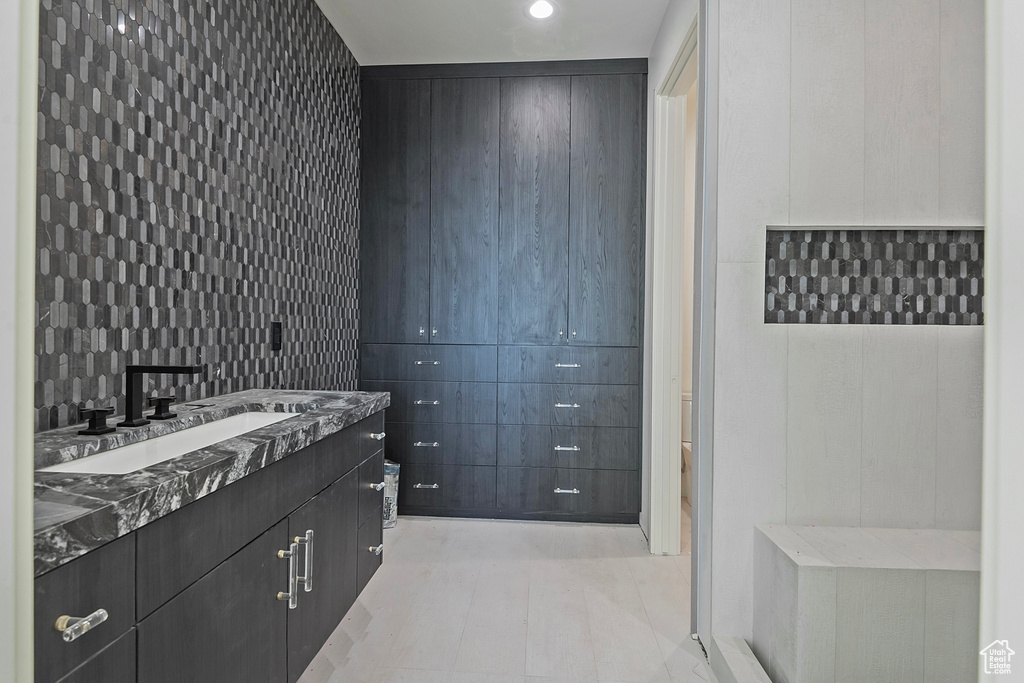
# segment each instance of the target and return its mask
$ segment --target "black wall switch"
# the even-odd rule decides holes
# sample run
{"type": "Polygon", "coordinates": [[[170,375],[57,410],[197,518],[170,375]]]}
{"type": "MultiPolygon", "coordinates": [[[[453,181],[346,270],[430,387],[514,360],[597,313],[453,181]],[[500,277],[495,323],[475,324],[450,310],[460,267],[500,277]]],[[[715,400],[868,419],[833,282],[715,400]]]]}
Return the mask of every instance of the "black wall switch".
{"type": "Polygon", "coordinates": [[[282,348],[282,323],[279,321],[275,321],[271,323],[271,351],[280,351],[282,348]]]}

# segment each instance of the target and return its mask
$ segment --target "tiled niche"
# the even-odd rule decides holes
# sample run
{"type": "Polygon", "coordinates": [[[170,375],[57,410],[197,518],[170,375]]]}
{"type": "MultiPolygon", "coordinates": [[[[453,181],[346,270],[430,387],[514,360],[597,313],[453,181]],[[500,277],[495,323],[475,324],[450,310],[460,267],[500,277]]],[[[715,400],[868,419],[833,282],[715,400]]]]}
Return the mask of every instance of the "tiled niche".
{"type": "MultiPolygon", "coordinates": [[[[37,430],[78,422],[81,408],[114,405],[123,413],[123,370],[128,363],[197,363],[206,366],[206,377],[177,389],[179,401],[251,388],[355,389],[357,376],[358,282],[359,66],[313,0],[42,0],[39,62],[36,389],[37,430]],[[270,351],[270,322],[283,322],[283,350],[270,351]]],[[[164,378],[151,381],[147,391],[165,393],[175,384],[164,378]]]]}
{"type": "Polygon", "coordinates": [[[811,229],[768,229],[766,242],[765,323],[800,324],[975,325],[983,324],[983,231],[979,229],[811,229]]]}

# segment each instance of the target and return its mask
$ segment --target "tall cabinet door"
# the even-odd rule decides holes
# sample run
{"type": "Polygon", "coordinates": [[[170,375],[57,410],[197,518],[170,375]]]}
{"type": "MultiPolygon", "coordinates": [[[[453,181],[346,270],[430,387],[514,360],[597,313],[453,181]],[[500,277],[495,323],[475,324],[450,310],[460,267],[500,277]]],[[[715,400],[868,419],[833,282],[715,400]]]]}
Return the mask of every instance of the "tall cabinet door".
{"type": "Polygon", "coordinates": [[[361,270],[361,342],[426,342],[429,328],[429,263],[427,257],[430,241],[430,83],[425,80],[367,80],[362,83],[361,270]]]}
{"type": "Polygon", "coordinates": [[[430,279],[430,342],[456,344],[495,344],[497,339],[497,300],[499,144],[499,80],[486,78],[433,80],[431,86],[431,194],[430,279]]]}
{"type": "Polygon", "coordinates": [[[640,331],[640,290],[643,258],[644,192],[644,76],[637,74],[623,75],[577,76],[572,77],[569,305],[570,343],[589,345],[620,346],[638,346],[640,331]]]}
{"type": "Polygon", "coordinates": [[[288,521],[290,538],[304,537],[308,529],[313,531],[312,556],[308,545],[300,546],[300,576],[305,574],[308,558],[312,573],[311,591],[306,592],[304,586],[299,589],[298,608],[288,611],[288,681],[297,681],[305,669],[342,620],[357,597],[357,542],[359,499],[359,471],[354,469],[290,515],[288,521]]]}
{"type": "Polygon", "coordinates": [[[569,171],[570,77],[538,77],[534,78],[507,78],[502,80],[500,134],[501,178],[498,300],[499,344],[552,344],[566,341],[569,222],[569,171]]]}

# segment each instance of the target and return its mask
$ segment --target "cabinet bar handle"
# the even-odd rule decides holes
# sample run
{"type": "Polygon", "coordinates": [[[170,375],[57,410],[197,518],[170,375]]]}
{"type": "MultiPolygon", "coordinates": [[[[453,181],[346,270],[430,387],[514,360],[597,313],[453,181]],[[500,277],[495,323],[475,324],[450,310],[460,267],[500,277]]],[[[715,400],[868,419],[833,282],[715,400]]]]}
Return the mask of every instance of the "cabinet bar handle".
{"type": "Polygon", "coordinates": [[[371,546],[367,549],[375,555],[379,556],[382,552],[384,547],[383,543],[382,543],[375,547],[371,546]]]}
{"type": "Polygon", "coordinates": [[[577,446],[566,446],[556,445],[554,449],[556,451],[570,451],[577,452],[581,449],[577,446]]]}
{"type": "Polygon", "coordinates": [[[375,484],[371,482],[368,487],[378,492],[382,491],[385,487],[386,483],[382,481],[375,484]]]}
{"type": "Polygon", "coordinates": [[[291,542],[288,550],[279,550],[276,556],[280,559],[288,559],[289,563],[288,568],[289,579],[288,580],[288,592],[277,592],[277,600],[281,601],[288,600],[288,609],[295,609],[297,605],[298,589],[297,591],[298,575],[298,567],[297,563],[298,543],[291,542]]]}
{"type": "Polygon", "coordinates": [[[555,494],[578,494],[581,492],[575,488],[571,489],[567,489],[555,488],[554,491],[555,494]]]}
{"type": "Polygon", "coordinates": [[[569,403],[556,403],[555,406],[557,408],[570,408],[574,409],[582,407],[577,403],[567,404],[569,403]]]}
{"type": "Polygon", "coordinates": [[[439,489],[439,485],[437,483],[431,484],[416,483],[413,486],[414,489],[439,489]]]}
{"type": "Polygon", "coordinates": [[[83,618],[74,617],[63,615],[56,620],[55,629],[62,633],[63,641],[69,644],[108,619],[108,612],[101,608],[83,618]]]}
{"type": "Polygon", "coordinates": [[[576,363],[570,364],[556,363],[555,366],[557,368],[582,368],[581,364],[576,363]]]}
{"type": "Polygon", "coordinates": [[[304,588],[305,592],[311,592],[313,587],[312,578],[313,554],[313,539],[314,531],[311,529],[306,531],[305,536],[296,536],[293,542],[306,546],[305,553],[304,575],[297,577],[297,583],[302,583],[304,588]]]}
{"type": "Polygon", "coordinates": [[[384,439],[386,435],[385,431],[380,433],[371,433],[370,436],[371,438],[379,441],[384,439]]]}
{"type": "Polygon", "coordinates": [[[434,405],[432,406],[440,405],[440,400],[415,400],[414,403],[416,405],[434,405]]]}
{"type": "Polygon", "coordinates": [[[415,447],[428,447],[435,448],[439,447],[439,442],[416,442],[412,445],[415,447]]]}
{"type": "Polygon", "coordinates": [[[417,360],[413,363],[418,366],[425,365],[429,365],[438,366],[441,364],[440,361],[435,360],[431,361],[425,360],[417,360]]]}

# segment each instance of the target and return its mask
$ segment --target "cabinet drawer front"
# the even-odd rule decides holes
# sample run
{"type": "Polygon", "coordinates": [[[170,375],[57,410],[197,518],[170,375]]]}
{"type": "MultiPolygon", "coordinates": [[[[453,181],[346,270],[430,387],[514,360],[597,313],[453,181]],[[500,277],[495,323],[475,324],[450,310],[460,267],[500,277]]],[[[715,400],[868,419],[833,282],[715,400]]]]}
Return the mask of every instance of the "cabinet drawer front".
{"type": "Polygon", "coordinates": [[[443,467],[438,465],[430,465],[413,464],[402,466],[400,471],[399,492],[399,515],[403,506],[414,507],[428,507],[435,508],[443,506],[443,467]]]}
{"type": "MultiPolygon", "coordinates": [[[[383,558],[383,551],[379,554],[371,550],[380,546],[383,541],[383,526],[379,523],[366,523],[358,530],[357,564],[357,594],[361,593],[373,575],[380,566],[383,558]]],[[[377,509],[374,519],[382,520],[381,510],[377,509]]]]}
{"type": "Polygon", "coordinates": [[[37,681],[56,681],[98,653],[130,630],[135,621],[135,535],[131,534],[107,544],[37,578],[34,583],[34,634],[35,676],[37,681]],[[54,626],[60,616],[85,617],[100,609],[106,609],[108,619],[70,643],[64,642],[62,635],[54,626]]]}
{"type": "Polygon", "coordinates": [[[442,502],[445,508],[452,509],[493,509],[495,505],[496,470],[494,466],[463,466],[453,465],[443,467],[442,502]]]}
{"type": "Polygon", "coordinates": [[[60,679],[59,683],[133,683],[136,679],[136,631],[132,629],[65,677],[60,679]]]}
{"type": "Polygon", "coordinates": [[[498,353],[498,382],[511,382],[602,384],[638,384],[640,375],[640,349],[627,347],[521,346],[501,346],[498,353]]]}
{"type": "MultiPolygon", "coordinates": [[[[380,443],[369,438],[370,425],[375,418],[372,416],[312,444],[307,448],[314,459],[315,483],[314,488],[307,490],[307,496],[323,489],[353,469],[374,451],[370,448],[380,449],[380,443]]],[[[280,462],[286,462],[290,458],[311,456],[301,452],[292,454],[280,462]]],[[[379,414],[378,421],[383,421],[383,410],[379,414]]],[[[235,483],[243,483],[245,479],[235,483]]],[[[285,515],[290,510],[284,510],[285,515]]]]}
{"type": "Polygon", "coordinates": [[[376,486],[384,482],[383,466],[384,454],[380,452],[364,461],[359,467],[358,474],[358,498],[359,514],[358,521],[360,525],[367,521],[375,510],[381,510],[383,503],[383,489],[377,490],[376,486]]]}
{"type": "Polygon", "coordinates": [[[464,381],[495,382],[497,375],[497,347],[491,346],[424,344],[366,344],[361,347],[361,378],[365,380],[436,381],[464,381]]]}
{"type": "Polygon", "coordinates": [[[361,386],[368,391],[391,391],[391,405],[387,410],[387,422],[433,422],[493,424],[495,420],[497,401],[497,388],[494,383],[454,382],[402,382],[364,381],[361,386]]]}
{"type": "Polygon", "coordinates": [[[555,489],[572,489],[574,485],[573,471],[567,469],[545,468],[497,467],[497,507],[504,512],[537,512],[570,513],[576,510],[576,495],[555,493],[555,489]]]}
{"type": "Polygon", "coordinates": [[[574,470],[575,478],[575,486],[581,493],[572,497],[577,498],[577,512],[596,515],[615,514],[637,514],[639,510],[639,486],[638,473],[634,471],[588,470],[574,470]]]}
{"type": "MultiPolygon", "coordinates": [[[[278,558],[277,551],[288,546],[288,520],[283,520],[138,624],[138,679],[147,683],[179,683],[183,681],[216,681],[220,683],[281,682],[287,677],[287,602],[275,599],[278,591],[288,591],[288,560],[278,558]]],[[[300,605],[305,594],[300,593],[300,605]]]]}
{"type": "Polygon", "coordinates": [[[639,470],[639,430],[635,428],[613,427],[578,427],[523,425],[503,425],[499,428],[497,443],[498,466],[527,467],[551,467],[577,469],[639,470]]]}
{"type": "Polygon", "coordinates": [[[378,439],[373,435],[379,435],[386,432],[385,417],[385,411],[380,411],[345,429],[355,433],[355,439],[359,445],[359,462],[365,461],[369,457],[382,450],[384,446],[384,438],[378,439]]]}
{"type": "Polygon", "coordinates": [[[496,461],[496,429],[494,425],[423,423],[393,423],[388,426],[389,434],[387,441],[388,458],[396,462],[444,465],[494,465],[496,461]]]}
{"type": "Polygon", "coordinates": [[[638,427],[639,391],[635,385],[598,385],[522,384],[503,383],[498,385],[499,402],[498,411],[498,424],[518,424],[584,426],[638,427]]]}

